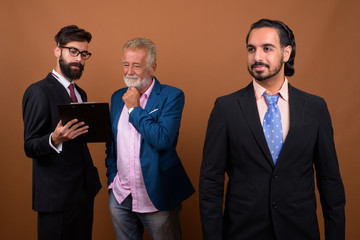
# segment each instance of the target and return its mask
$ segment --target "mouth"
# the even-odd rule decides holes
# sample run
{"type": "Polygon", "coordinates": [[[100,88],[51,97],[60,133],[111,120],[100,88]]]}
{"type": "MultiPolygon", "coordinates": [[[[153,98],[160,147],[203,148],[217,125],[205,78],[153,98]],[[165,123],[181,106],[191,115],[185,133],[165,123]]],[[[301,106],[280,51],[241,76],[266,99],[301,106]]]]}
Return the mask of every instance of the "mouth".
{"type": "Polygon", "coordinates": [[[255,64],[251,65],[251,69],[253,69],[258,72],[264,71],[266,68],[269,68],[269,65],[264,63],[253,63],[255,64]]]}
{"type": "Polygon", "coordinates": [[[266,67],[266,66],[261,65],[259,66],[255,66],[253,69],[256,71],[261,72],[259,71],[264,71],[266,67]]]}
{"type": "Polygon", "coordinates": [[[126,75],[125,78],[133,80],[137,80],[138,78],[138,77],[134,75],[130,76],[131,75],[126,75]]]}
{"type": "Polygon", "coordinates": [[[73,63],[69,65],[71,66],[70,67],[73,69],[77,69],[77,70],[81,69],[81,64],[77,63],[73,63]]]}

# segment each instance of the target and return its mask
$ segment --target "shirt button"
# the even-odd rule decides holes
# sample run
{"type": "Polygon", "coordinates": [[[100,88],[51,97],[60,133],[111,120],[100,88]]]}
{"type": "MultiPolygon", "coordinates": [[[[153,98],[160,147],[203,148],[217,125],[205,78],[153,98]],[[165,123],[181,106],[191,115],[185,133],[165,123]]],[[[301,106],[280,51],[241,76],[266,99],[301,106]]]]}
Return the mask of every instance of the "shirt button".
{"type": "Polygon", "coordinates": [[[273,209],[274,207],[276,210],[277,207],[277,203],[275,202],[276,201],[272,202],[273,209]]]}

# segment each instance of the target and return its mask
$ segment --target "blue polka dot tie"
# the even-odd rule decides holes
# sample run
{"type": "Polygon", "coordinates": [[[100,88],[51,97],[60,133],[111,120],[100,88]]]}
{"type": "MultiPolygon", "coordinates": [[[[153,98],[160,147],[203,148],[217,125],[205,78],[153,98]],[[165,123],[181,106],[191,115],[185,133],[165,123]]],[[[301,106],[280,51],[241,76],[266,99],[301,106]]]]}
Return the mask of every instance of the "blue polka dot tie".
{"type": "Polygon", "coordinates": [[[279,98],[279,94],[275,95],[268,95],[265,93],[262,95],[264,96],[268,106],[268,110],[265,114],[263,122],[263,129],[266,140],[275,165],[279,156],[283,143],[283,136],[281,118],[280,112],[277,103],[279,98]]]}

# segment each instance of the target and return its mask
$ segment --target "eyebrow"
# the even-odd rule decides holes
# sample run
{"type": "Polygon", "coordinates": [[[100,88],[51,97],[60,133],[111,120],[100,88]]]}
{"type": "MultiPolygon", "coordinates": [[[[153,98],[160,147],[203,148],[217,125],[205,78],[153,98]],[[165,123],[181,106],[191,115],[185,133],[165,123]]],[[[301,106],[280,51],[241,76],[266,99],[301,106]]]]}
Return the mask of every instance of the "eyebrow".
{"type": "Polygon", "coordinates": [[[127,64],[131,65],[129,64],[137,65],[141,65],[142,67],[143,64],[137,62],[133,62],[131,63],[127,61],[122,61],[123,64],[127,64]]]}
{"type": "MultiPolygon", "coordinates": [[[[266,44],[262,44],[261,47],[271,47],[276,48],[276,46],[270,43],[264,43],[266,44]]],[[[255,48],[255,46],[251,44],[247,44],[247,48],[251,47],[255,48]]]]}
{"type": "Polygon", "coordinates": [[[264,47],[271,47],[276,48],[276,46],[270,43],[267,43],[262,45],[264,47]]]}
{"type": "Polygon", "coordinates": [[[80,52],[85,53],[83,52],[88,52],[89,54],[88,50],[81,51],[81,50],[77,48],[72,46],[67,46],[70,48],[72,48],[78,50],[80,52]]]}

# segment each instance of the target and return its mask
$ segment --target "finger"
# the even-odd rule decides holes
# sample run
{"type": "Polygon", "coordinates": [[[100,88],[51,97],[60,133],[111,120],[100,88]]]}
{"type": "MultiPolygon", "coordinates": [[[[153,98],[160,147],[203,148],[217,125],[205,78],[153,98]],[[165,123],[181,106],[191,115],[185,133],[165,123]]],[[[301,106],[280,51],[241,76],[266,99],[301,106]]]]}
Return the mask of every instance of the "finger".
{"type": "Polygon", "coordinates": [[[61,119],[58,123],[56,128],[64,126],[62,124],[62,123],[61,119]]]}
{"type": "Polygon", "coordinates": [[[78,122],[78,119],[74,119],[68,122],[64,125],[65,128],[69,128],[77,122],[78,122]]]}
{"type": "Polygon", "coordinates": [[[83,126],[84,124],[85,126],[85,122],[79,122],[77,123],[72,125],[69,129],[71,130],[75,130],[83,126]]]}
{"type": "Polygon", "coordinates": [[[61,120],[60,120],[54,130],[54,132],[58,132],[60,128],[61,129],[63,126],[61,120]]]}
{"type": "Polygon", "coordinates": [[[88,132],[88,128],[89,128],[88,126],[84,126],[84,127],[77,129],[70,134],[71,138],[73,139],[79,136],[88,132]]]}
{"type": "Polygon", "coordinates": [[[88,127],[90,126],[86,125],[84,126],[80,126],[71,130],[75,131],[73,132],[85,130],[90,128],[88,127]]]}
{"type": "Polygon", "coordinates": [[[87,128],[86,130],[84,130],[77,132],[73,135],[73,139],[79,136],[88,132],[87,128]]]}
{"type": "Polygon", "coordinates": [[[130,87],[127,92],[130,93],[132,93],[137,92],[137,88],[133,87],[130,87]]]}
{"type": "Polygon", "coordinates": [[[139,89],[135,87],[131,88],[134,89],[131,91],[138,93],[139,91],[139,89]]]}

